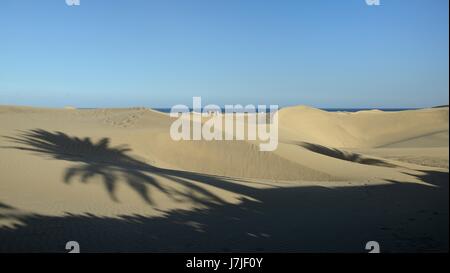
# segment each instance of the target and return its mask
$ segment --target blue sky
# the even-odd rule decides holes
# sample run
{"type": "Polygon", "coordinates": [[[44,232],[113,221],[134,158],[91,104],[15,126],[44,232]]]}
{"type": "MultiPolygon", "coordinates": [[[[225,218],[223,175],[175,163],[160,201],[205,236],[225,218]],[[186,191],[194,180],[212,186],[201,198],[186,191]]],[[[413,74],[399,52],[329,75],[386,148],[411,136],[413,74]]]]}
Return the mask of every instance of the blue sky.
{"type": "Polygon", "coordinates": [[[305,104],[317,107],[420,107],[447,104],[449,87],[448,0],[381,0],[381,6],[367,6],[364,0],[178,0],[81,0],[81,6],[68,7],[63,0],[5,0],[0,3],[0,104],[12,104],[57,107],[72,105],[79,107],[124,107],[133,106],[170,107],[175,104],[192,104],[192,96],[202,96],[203,103],[226,104],[278,104],[282,106],[298,104],[305,104]]]}

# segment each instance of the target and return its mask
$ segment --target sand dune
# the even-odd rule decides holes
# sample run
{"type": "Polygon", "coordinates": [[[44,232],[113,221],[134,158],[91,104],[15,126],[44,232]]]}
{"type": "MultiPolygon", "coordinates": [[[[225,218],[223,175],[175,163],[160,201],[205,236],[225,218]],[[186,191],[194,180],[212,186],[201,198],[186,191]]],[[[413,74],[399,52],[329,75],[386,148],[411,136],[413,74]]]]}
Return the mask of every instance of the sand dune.
{"type": "MultiPolygon", "coordinates": [[[[302,189],[337,189],[383,187],[383,191],[373,191],[379,195],[370,196],[372,202],[389,211],[389,202],[406,202],[388,194],[390,185],[414,185],[414,196],[421,197],[415,189],[441,186],[448,174],[448,153],[449,111],[447,107],[396,112],[364,111],[355,113],[329,112],[303,106],[282,109],[279,113],[280,143],[277,150],[272,152],[260,152],[256,142],[241,141],[173,141],[168,132],[174,119],[163,113],[144,108],[120,109],[47,109],[27,107],[0,106],[0,240],[4,240],[15,230],[26,227],[32,219],[43,217],[51,222],[60,217],[83,215],[112,219],[124,219],[131,215],[141,217],[164,217],[178,211],[195,211],[258,202],[274,203],[286,213],[292,213],[309,204],[286,193],[290,189],[301,196],[302,189]],[[276,201],[270,198],[275,191],[276,201]]],[[[448,225],[448,218],[430,217],[437,229],[421,221],[422,228],[411,228],[410,235],[416,238],[425,228],[429,237],[437,241],[431,244],[431,248],[448,249],[448,242],[442,242],[442,232],[448,225]]],[[[448,202],[448,194],[439,191],[435,200],[425,203],[421,202],[402,207],[410,215],[422,210],[438,211],[439,215],[448,213],[448,208],[441,207],[441,202],[448,202]]],[[[381,235],[393,241],[395,236],[386,229],[381,235]]],[[[10,238],[9,246],[0,246],[0,252],[8,247],[15,251],[10,238]]],[[[359,198],[363,198],[364,191],[351,191],[359,198]]],[[[333,206],[333,200],[328,200],[324,207],[333,206]]],[[[426,249],[426,245],[420,244],[417,249],[426,249]]],[[[323,208],[311,207],[314,212],[323,208]]],[[[427,191],[427,198],[434,195],[427,191]]],[[[43,248],[53,249],[54,245],[43,248]]]]}
{"type": "Polygon", "coordinates": [[[412,147],[423,146],[448,146],[449,115],[448,107],[396,112],[384,112],[376,110],[352,113],[344,112],[328,112],[303,106],[280,109],[280,127],[282,138],[286,141],[304,141],[332,147],[357,148],[368,147],[377,147],[393,145],[401,145],[401,143],[416,140],[418,143],[411,143],[412,147]]]}

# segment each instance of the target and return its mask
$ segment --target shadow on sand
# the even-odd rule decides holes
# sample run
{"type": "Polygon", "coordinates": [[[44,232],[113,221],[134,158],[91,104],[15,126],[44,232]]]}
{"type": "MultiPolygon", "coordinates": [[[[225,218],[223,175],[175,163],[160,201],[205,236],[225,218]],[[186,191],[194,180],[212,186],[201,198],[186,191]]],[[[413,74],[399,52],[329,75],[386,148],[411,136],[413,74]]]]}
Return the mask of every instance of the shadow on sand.
{"type": "Polygon", "coordinates": [[[118,202],[116,191],[118,184],[124,182],[132,189],[146,202],[150,205],[154,205],[152,198],[151,190],[157,190],[178,201],[188,201],[208,205],[212,203],[224,203],[220,197],[195,184],[191,180],[202,182],[206,180],[218,187],[233,191],[238,187],[216,176],[207,176],[191,172],[172,170],[159,168],[134,158],[126,153],[132,151],[125,145],[111,147],[109,138],[103,138],[96,143],[89,138],[71,137],[62,132],[51,132],[39,129],[22,132],[16,137],[4,137],[19,146],[11,146],[2,148],[10,148],[33,152],[39,155],[48,156],[55,159],[78,163],[66,170],[63,181],[70,184],[77,176],[82,183],[89,183],[95,175],[101,177],[105,188],[112,200],[118,202]],[[159,182],[163,178],[177,185],[184,190],[179,190],[172,186],[159,182]]]}
{"type": "Polygon", "coordinates": [[[152,201],[150,188],[156,188],[175,198],[186,198],[206,205],[207,209],[169,211],[164,217],[147,217],[136,215],[127,215],[120,218],[100,217],[92,214],[78,215],[67,214],[60,217],[15,213],[15,208],[0,202],[0,219],[13,216],[22,225],[0,228],[0,252],[64,252],[65,242],[72,240],[79,241],[82,252],[249,252],[257,251],[278,252],[364,252],[365,242],[374,240],[380,242],[382,252],[403,252],[448,251],[448,172],[429,171],[417,176],[418,179],[433,186],[394,182],[385,185],[330,188],[317,186],[259,189],[231,182],[221,178],[194,173],[161,169],[132,158],[125,153],[130,150],[125,147],[109,147],[108,138],[93,144],[90,139],[72,138],[61,132],[53,133],[42,130],[33,130],[16,137],[7,137],[21,146],[11,147],[74,162],[80,165],[67,169],[64,181],[68,182],[77,176],[85,182],[94,175],[101,175],[106,188],[112,199],[116,198],[114,194],[117,182],[124,181],[151,205],[152,201]],[[190,179],[250,197],[255,200],[243,198],[239,204],[227,204],[217,196],[191,183],[190,179]],[[187,192],[178,192],[159,183],[160,176],[191,189],[187,192]],[[191,191],[199,191],[204,198],[200,198],[191,191]]]}
{"type": "Polygon", "coordinates": [[[394,167],[396,166],[385,161],[373,158],[365,157],[359,154],[340,150],[335,148],[331,148],[316,144],[305,142],[298,144],[302,147],[313,152],[343,160],[357,163],[361,164],[378,166],[389,167],[394,167]]]}

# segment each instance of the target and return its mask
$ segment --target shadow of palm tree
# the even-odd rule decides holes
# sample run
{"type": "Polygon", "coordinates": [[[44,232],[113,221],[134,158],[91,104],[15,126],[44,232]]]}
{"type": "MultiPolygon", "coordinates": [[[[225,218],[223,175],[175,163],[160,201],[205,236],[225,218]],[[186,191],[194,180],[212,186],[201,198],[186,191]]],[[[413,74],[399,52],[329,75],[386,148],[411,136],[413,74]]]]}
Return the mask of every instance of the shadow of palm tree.
{"type": "Polygon", "coordinates": [[[223,203],[221,198],[202,187],[192,183],[192,179],[199,183],[215,184],[219,187],[226,188],[229,182],[217,177],[181,171],[159,168],[134,158],[127,154],[131,149],[125,145],[111,147],[109,138],[103,138],[96,143],[89,138],[71,137],[62,132],[50,132],[39,128],[27,131],[22,131],[17,137],[5,136],[8,140],[21,146],[4,147],[29,151],[50,156],[55,159],[80,163],[67,169],[64,176],[64,182],[69,183],[79,176],[81,183],[87,183],[95,176],[101,176],[105,188],[113,201],[119,201],[116,195],[117,184],[123,181],[132,189],[146,202],[151,205],[155,205],[150,192],[152,188],[158,190],[177,201],[188,201],[205,205],[223,203]],[[163,178],[179,185],[182,189],[169,185],[159,182],[163,178]]]}
{"type": "Polygon", "coordinates": [[[80,215],[67,213],[62,216],[53,216],[26,213],[0,201],[0,207],[5,207],[4,213],[0,208],[0,220],[12,221],[14,225],[0,227],[0,252],[65,252],[65,242],[76,239],[80,244],[83,252],[274,252],[346,252],[365,252],[364,246],[367,241],[376,240],[380,242],[383,252],[448,252],[449,237],[448,204],[448,172],[426,171],[415,176],[425,184],[403,183],[393,180],[391,184],[377,184],[369,186],[350,186],[339,188],[332,188],[314,185],[303,187],[252,189],[253,196],[256,200],[246,199],[236,204],[213,204],[207,208],[191,210],[174,210],[161,217],[148,217],[140,215],[125,215],[118,218],[105,217],[87,213],[80,215]]]}
{"type": "Polygon", "coordinates": [[[394,167],[396,166],[385,161],[373,158],[364,157],[360,154],[344,151],[334,148],[330,148],[317,144],[310,143],[306,142],[302,142],[302,143],[298,145],[311,151],[317,153],[327,156],[332,157],[343,160],[357,163],[366,165],[370,165],[386,167],[394,167]]]}
{"type": "Polygon", "coordinates": [[[430,185],[393,181],[389,184],[332,188],[317,185],[313,186],[268,188],[259,189],[231,182],[224,178],[189,172],[163,169],[134,158],[127,154],[131,150],[125,146],[111,146],[107,137],[95,143],[88,138],[71,137],[61,132],[53,132],[37,129],[23,132],[19,136],[6,138],[18,145],[9,148],[25,150],[53,158],[78,163],[65,171],[64,182],[69,184],[76,176],[86,183],[94,176],[101,176],[108,193],[116,200],[115,191],[118,183],[126,183],[146,201],[151,204],[151,187],[160,190],[176,200],[186,199],[208,205],[208,207],[191,210],[174,210],[161,217],[148,217],[136,215],[125,215],[119,219],[93,215],[88,213],[81,215],[48,216],[28,213],[0,201],[0,220],[15,223],[12,227],[0,227],[0,252],[65,252],[64,243],[75,238],[87,252],[230,252],[263,251],[274,252],[361,252],[366,241],[381,238],[384,251],[399,252],[448,251],[448,172],[424,171],[414,175],[417,179],[430,185]],[[236,204],[225,203],[221,199],[192,181],[205,184],[251,197],[236,204]],[[185,191],[177,191],[166,184],[158,182],[162,177],[184,187],[185,191]],[[53,232],[56,225],[59,232],[53,232]]]}

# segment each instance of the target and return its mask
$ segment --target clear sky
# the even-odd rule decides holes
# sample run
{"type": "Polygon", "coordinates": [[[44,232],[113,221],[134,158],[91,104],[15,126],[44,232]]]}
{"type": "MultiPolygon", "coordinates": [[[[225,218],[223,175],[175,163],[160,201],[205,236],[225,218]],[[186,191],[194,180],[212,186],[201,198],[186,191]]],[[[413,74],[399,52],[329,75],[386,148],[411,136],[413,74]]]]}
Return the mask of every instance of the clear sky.
{"type": "Polygon", "coordinates": [[[278,104],[282,106],[298,104],[305,104],[317,107],[420,107],[448,104],[449,74],[449,0],[381,0],[381,6],[367,6],[365,0],[98,0],[81,0],[81,6],[68,7],[64,0],[2,0],[0,4],[0,104],[11,104],[59,107],[70,105],[81,107],[124,107],[133,106],[170,107],[175,104],[192,104],[192,96],[202,96],[204,103],[225,104],[278,104]]]}

